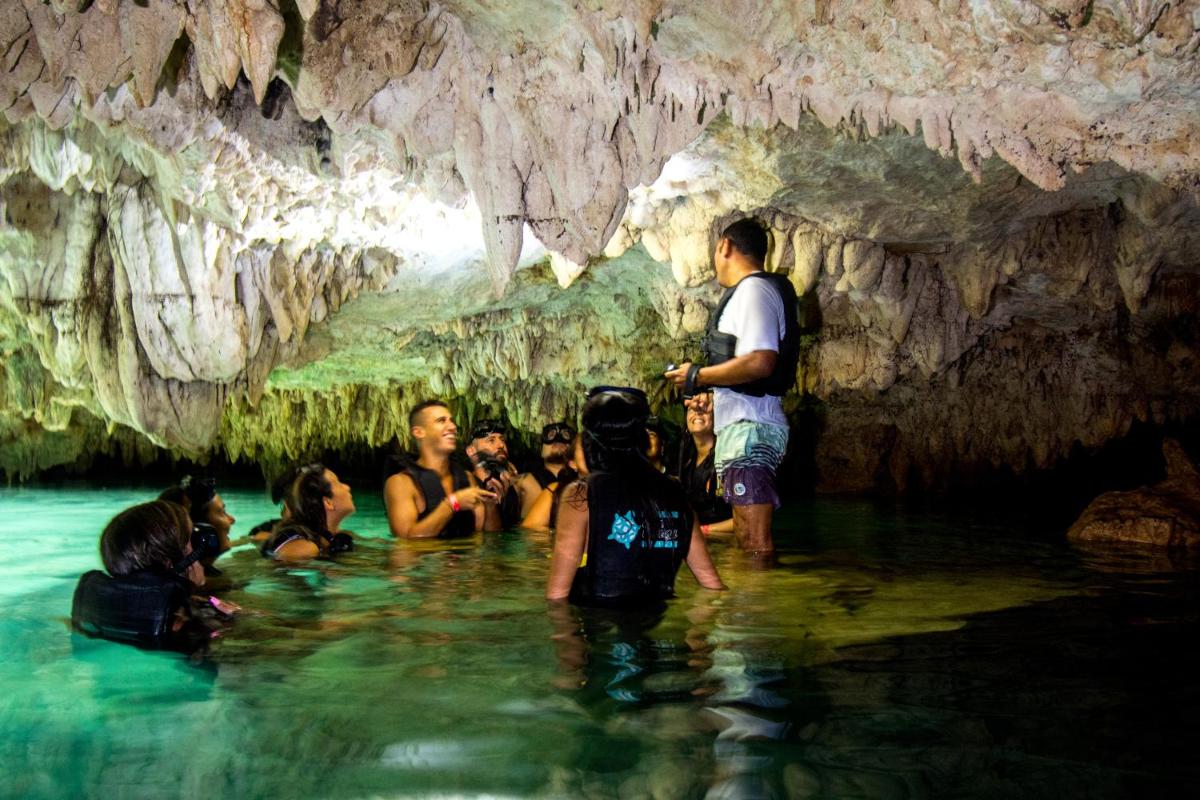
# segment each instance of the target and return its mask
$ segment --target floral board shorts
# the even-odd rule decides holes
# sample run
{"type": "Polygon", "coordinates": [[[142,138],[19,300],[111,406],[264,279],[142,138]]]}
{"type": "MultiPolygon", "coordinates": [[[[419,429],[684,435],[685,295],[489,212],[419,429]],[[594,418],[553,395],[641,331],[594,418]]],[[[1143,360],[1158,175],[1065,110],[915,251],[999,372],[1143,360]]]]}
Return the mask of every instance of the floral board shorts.
{"type": "Polygon", "coordinates": [[[780,502],[776,487],[776,472],[785,454],[789,433],[787,428],[775,425],[740,420],[723,428],[718,435],[715,447],[715,466],[718,478],[718,486],[726,501],[733,505],[771,504],[778,510],[780,502]]]}

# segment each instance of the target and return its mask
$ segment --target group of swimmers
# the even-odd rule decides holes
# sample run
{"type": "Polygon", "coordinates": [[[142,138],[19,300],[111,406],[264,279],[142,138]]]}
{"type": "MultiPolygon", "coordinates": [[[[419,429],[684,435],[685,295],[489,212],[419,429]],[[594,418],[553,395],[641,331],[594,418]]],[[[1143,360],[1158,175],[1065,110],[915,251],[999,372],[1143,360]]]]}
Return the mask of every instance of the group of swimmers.
{"type": "MultiPolygon", "coordinates": [[[[491,419],[475,425],[465,445],[466,462],[457,460],[458,430],[448,405],[435,399],[418,404],[408,418],[417,454],[390,458],[385,469],[383,492],[390,532],[397,538],[453,538],[518,526],[555,533],[546,598],[588,605],[639,607],[672,597],[676,569],[685,562],[704,588],[724,588],[709,556],[705,536],[732,529],[731,513],[714,489],[712,407],[707,394],[687,400],[687,430],[677,474],[668,474],[664,465],[666,435],[641,390],[625,387],[596,387],[582,409],[580,434],[566,421],[543,427],[539,463],[523,474],[509,461],[505,427],[491,419]]],[[[234,522],[213,480],[188,477],[153,500],[122,511],[109,522],[101,535],[100,552],[106,572],[91,571],[80,578],[72,608],[73,626],[85,634],[148,646],[168,646],[186,632],[212,631],[240,609],[203,591],[208,580],[222,574],[215,561],[232,546],[230,533],[234,522]]],[[[272,497],[281,509],[281,517],[258,525],[248,533],[265,557],[292,563],[331,557],[354,548],[355,536],[341,525],[355,510],[352,489],[327,467],[315,462],[291,468],[273,482],[272,497]]]]}
{"type": "MultiPolygon", "coordinates": [[[[541,465],[522,474],[509,460],[504,426],[491,420],[475,426],[465,446],[466,465],[454,460],[460,437],[449,406],[435,399],[417,404],[408,418],[417,453],[388,460],[382,490],[390,533],[397,538],[455,538],[517,526],[555,531],[546,598],[586,605],[643,607],[672,596],[676,570],[685,562],[704,588],[723,589],[704,542],[708,534],[730,530],[747,552],[772,553],[771,518],[780,501],[775,477],[787,447],[789,431],[781,397],[796,385],[801,340],[796,292],[786,276],[764,270],[770,240],[762,222],[748,217],[727,225],[716,242],[712,260],[718,283],[726,290],[710,319],[703,339],[704,363],[669,365],[663,377],[685,397],[688,434],[677,475],[668,476],[663,465],[665,438],[642,391],[622,386],[592,389],[582,410],[580,435],[565,421],[548,425],[542,432],[541,465]]],[[[155,501],[120,512],[104,529],[100,550],[108,574],[93,570],[80,578],[71,615],[77,629],[109,638],[152,644],[187,625],[197,604],[207,614],[232,615],[238,609],[196,592],[217,569],[213,561],[228,547],[232,520],[211,481],[187,480],[155,501]]],[[[323,464],[293,467],[275,483],[275,500],[283,505],[281,517],[251,531],[265,556],[289,562],[332,556],[354,548],[354,537],[340,526],[355,509],[351,489],[323,464]]]]}

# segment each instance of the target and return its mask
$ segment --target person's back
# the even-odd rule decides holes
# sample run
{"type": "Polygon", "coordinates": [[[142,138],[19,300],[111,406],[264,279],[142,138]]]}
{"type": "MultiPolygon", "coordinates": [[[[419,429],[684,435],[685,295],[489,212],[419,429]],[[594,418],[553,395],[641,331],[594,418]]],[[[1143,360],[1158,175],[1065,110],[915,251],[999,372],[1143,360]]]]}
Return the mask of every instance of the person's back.
{"type": "Polygon", "coordinates": [[[589,533],[584,563],[575,574],[569,598],[573,603],[589,605],[644,605],[648,601],[660,601],[673,597],[675,577],[679,566],[687,560],[692,534],[692,515],[680,484],[648,468],[633,474],[606,472],[592,473],[587,479],[589,533]]]}
{"type": "Polygon", "coordinates": [[[189,536],[192,523],[183,507],[168,501],[157,500],[125,509],[108,522],[101,536],[100,553],[106,572],[92,570],[81,576],[72,599],[71,621],[75,630],[90,636],[147,647],[165,647],[179,644],[176,636],[193,617],[189,605],[191,592],[206,581],[199,561],[206,553],[193,551],[189,536]]]}
{"type": "Polygon", "coordinates": [[[564,492],[555,523],[555,540],[545,597],[552,601],[569,600],[577,604],[629,608],[657,604],[673,596],[675,576],[680,564],[686,562],[699,583],[706,588],[724,589],[679,483],[659,472],[646,461],[648,404],[644,393],[634,388],[599,387],[591,391],[582,411],[583,435],[579,466],[588,476],[569,485],[564,492]]]}

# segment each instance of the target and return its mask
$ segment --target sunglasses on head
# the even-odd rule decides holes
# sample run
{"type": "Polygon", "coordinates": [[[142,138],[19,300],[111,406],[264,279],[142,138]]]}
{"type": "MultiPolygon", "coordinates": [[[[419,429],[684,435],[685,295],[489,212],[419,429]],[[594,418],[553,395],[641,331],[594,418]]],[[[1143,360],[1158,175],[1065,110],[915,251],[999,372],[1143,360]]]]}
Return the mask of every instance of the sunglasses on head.
{"type": "Polygon", "coordinates": [[[572,427],[564,423],[553,423],[544,427],[542,431],[541,438],[543,444],[550,444],[559,442],[564,443],[570,443],[575,438],[575,432],[572,427]]]}

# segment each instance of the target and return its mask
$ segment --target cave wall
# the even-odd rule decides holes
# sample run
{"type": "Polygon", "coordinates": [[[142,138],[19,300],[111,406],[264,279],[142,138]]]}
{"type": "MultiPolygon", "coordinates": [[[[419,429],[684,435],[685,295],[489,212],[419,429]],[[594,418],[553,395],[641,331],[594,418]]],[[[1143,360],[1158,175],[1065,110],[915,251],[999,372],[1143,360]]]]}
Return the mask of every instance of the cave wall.
{"type": "Polygon", "coordinates": [[[1122,434],[1136,421],[1167,423],[1196,417],[1197,96],[1200,5],[1103,2],[526,3],[104,0],[89,3],[22,1],[0,9],[0,107],[0,468],[10,479],[103,454],[145,460],[156,446],[198,458],[214,452],[271,465],[323,450],[403,440],[406,410],[429,394],[452,398],[464,421],[501,410],[522,430],[576,410],[586,385],[620,381],[644,386],[667,402],[654,373],[691,352],[715,297],[710,258],[715,233],[740,214],[757,213],[774,231],[769,268],[788,273],[805,300],[806,349],[795,393],[798,445],[813,454],[822,489],[938,486],[985,468],[1036,469],[1122,434]]]}

